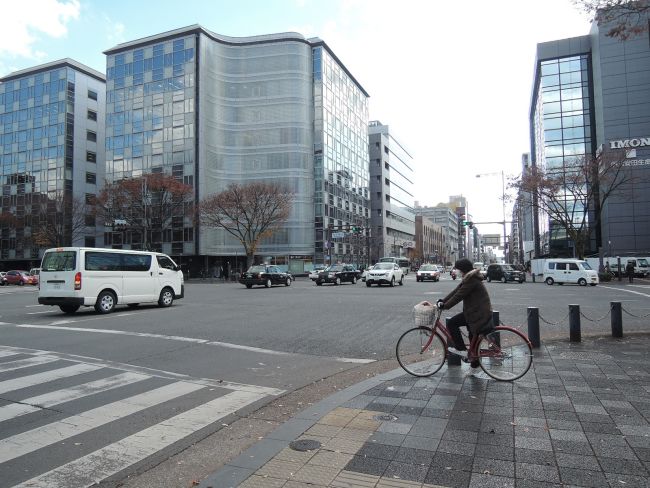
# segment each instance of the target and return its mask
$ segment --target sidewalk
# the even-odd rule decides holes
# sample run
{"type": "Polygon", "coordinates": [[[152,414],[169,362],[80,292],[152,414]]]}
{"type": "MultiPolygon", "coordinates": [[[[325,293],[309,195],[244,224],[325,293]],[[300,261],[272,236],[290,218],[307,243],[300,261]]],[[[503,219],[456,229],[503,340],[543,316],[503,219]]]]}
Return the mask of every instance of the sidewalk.
{"type": "Polygon", "coordinates": [[[412,377],[399,370],[372,378],[331,396],[300,413],[201,483],[200,488],[328,488],[430,488],[437,487],[544,488],[573,486],[588,487],[650,487],[650,334],[617,340],[609,338],[589,339],[578,344],[563,342],[550,343],[537,352],[530,372],[514,384],[464,376],[468,366],[446,368],[426,380],[412,377]]]}

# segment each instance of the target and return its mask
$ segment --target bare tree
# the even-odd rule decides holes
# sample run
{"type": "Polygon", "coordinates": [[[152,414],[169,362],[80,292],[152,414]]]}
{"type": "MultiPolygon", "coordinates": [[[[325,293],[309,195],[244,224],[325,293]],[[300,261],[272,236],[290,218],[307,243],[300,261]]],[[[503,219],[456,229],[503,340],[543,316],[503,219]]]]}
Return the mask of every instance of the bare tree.
{"type": "Polygon", "coordinates": [[[577,256],[582,258],[590,238],[591,229],[597,227],[601,220],[602,209],[607,200],[621,190],[623,186],[633,182],[636,178],[631,170],[625,166],[625,152],[621,150],[600,151],[596,156],[585,155],[565,160],[564,168],[552,168],[546,169],[535,167],[511,183],[512,187],[531,196],[530,201],[534,208],[548,215],[549,219],[566,231],[568,237],[573,241],[577,256]]]}
{"type": "Polygon", "coordinates": [[[293,195],[287,191],[279,184],[259,182],[255,182],[244,185],[231,184],[222,192],[206,198],[199,203],[199,214],[201,224],[207,227],[221,228],[241,242],[247,257],[247,266],[252,265],[255,253],[261,242],[275,233],[288,219],[292,206],[293,195]]]}
{"type": "Polygon", "coordinates": [[[40,248],[68,246],[85,234],[87,223],[86,219],[88,215],[92,215],[93,211],[84,201],[74,197],[69,193],[59,191],[53,196],[46,194],[40,194],[37,203],[37,215],[32,214],[32,242],[40,248]]]}
{"type": "Polygon", "coordinates": [[[119,222],[123,223],[115,227],[130,233],[133,240],[141,242],[143,249],[149,249],[160,246],[163,241],[163,232],[172,228],[176,222],[182,227],[182,223],[185,216],[192,215],[192,202],[193,188],[171,176],[157,173],[126,179],[106,184],[97,198],[96,212],[101,222],[110,226],[119,222]]]}
{"type": "Polygon", "coordinates": [[[590,17],[600,25],[606,25],[608,29],[606,35],[613,38],[621,40],[626,40],[632,37],[648,31],[649,26],[647,14],[650,10],[650,0],[574,0],[575,4],[590,15],[590,17]]]}

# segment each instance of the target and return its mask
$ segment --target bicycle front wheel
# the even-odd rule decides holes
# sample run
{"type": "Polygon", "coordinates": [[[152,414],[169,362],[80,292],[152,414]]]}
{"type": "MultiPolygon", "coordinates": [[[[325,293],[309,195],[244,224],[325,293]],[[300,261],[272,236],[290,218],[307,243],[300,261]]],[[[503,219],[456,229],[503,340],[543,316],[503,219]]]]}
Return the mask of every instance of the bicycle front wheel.
{"type": "Polygon", "coordinates": [[[514,381],[524,376],[528,371],[532,363],[533,355],[531,344],[523,333],[511,328],[499,326],[492,332],[483,337],[478,345],[479,358],[480,366],[489,376],[498,381],[514,381]]]}
{"type": "Polygon", "coordinates": [[[404,332],[397,343],[396,350],[396,357],[401,367],[410,374],[419,377],[425,377],[433,375],[443,366],[446,356],[446,350],[445,343],[441,336],[437,333],[434,334],[432,329],[427,327],[416,327],[404,332]]]}

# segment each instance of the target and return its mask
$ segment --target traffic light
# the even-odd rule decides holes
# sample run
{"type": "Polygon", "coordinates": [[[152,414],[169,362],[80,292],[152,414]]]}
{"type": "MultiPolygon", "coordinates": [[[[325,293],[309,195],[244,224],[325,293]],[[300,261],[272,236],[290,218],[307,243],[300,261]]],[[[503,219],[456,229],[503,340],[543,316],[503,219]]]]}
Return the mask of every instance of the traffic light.
{"type": "Polygon", "coordinates": [[[354,226],[352,227],[352,231],[354,234],[358,234],[362,232],[362,227],[358,226],[354,226]]]}
{"type": "Polygon", "coordinates": [[[467,226],[471,229],[473,229],[474,225],[472,221],[464,220],[463,219],[462,224],[463,226],[467,226]]]}

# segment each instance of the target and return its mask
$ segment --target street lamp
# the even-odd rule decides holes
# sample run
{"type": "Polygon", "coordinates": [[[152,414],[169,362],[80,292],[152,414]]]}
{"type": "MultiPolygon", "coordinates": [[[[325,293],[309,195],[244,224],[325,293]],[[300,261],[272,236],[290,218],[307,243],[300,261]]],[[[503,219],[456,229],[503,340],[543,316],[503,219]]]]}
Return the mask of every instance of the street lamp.
{"type": "Polygon", "coordinates": [[[508,261],[507,256],[506,240],[507,242],[506,223],[506,215],[505,192],[505,178],[504,171],[502,170],[499,172],[486,173],[480,174],[476,174],[476,178],[484,177],[489,176],[501,175],[502,183],[502,203],[503,219],[502,223],[503,227],[503,233],[504,241],[503,245],[504,249],[504,260],[507,264],[508,261]]]}

